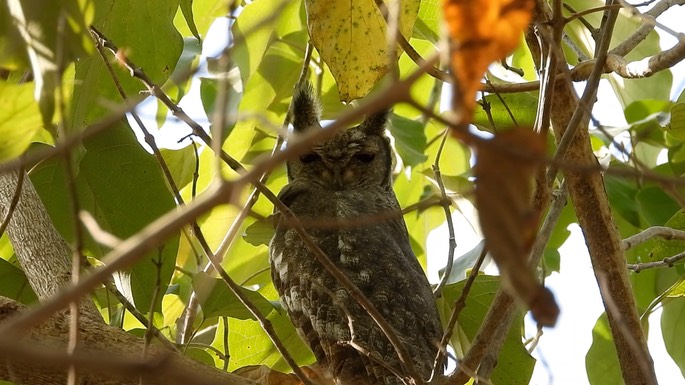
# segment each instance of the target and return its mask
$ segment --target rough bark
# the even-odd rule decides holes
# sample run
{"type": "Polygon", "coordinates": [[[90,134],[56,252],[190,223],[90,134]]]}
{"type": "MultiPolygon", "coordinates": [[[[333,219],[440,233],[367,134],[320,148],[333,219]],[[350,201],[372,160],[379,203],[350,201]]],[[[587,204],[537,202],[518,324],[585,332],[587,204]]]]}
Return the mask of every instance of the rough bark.
{"type": "MultiPolygon", "coordinates": [[[[32,330],[29,336],[0,335],[0,379],[29,384],[46,384],[65,383],[67,369],[71,364],[78,369],[79,384],[139,384],[142,377],[145,384],[211,384],[250,385],[256,382],[199,363],[179,353],[154,345],[146,346],[144,340],[123,331],[105,324],[90,298],[83,298],[80,305],[79,330],[79,344],[72,356],[67,354],[70,318],[67,311],[58,313],[32,330]]],[[[20,199],[12,215],[7,232],[16,254],[34,290],[41,301],[60,294],[60,289],[71,283],[70,248],[57,232],[29,179],[25,175],[20,199]]],[[[5,217],[13,197],[20,174],[15,171],[0,173],[0,219],[5,217]]],[[[0,323],[16,316],[27,308],[11,300],[0,297],[0,323]]]]}
{"type": "MultiPolygon", "coordinates": [[[[10,219],[7,232],[18,260],[23,268],[31,286],[38,297],[42,301],[58,293],[60,289],[71,282],[71,249],[53,226],[50,218],[28,176],[24,174],[20,198],[10,219]]],[[[18,184],[20,177],[19,171],[0,172],[0,221],[5,219],[18,184]]],[[[81,302],[81,314],[90,317],[101,318],[94,305],[88,298],[81,302]]]]}
{"type": "MultiPolygon", "coordinates": [[[[612,215],[602,176],[599,171],[586,171],[592,169],[599,170],[598,164],[591,147],[588,128],[589,114],[585,112],[576,127],[570,127],[573,114],[578,109],[585,111],[591,110],[592,106],[581,106],[572,85],[566,81],[559,81],[554,84],[553,97],[551,101],[550,116],[551,124],[556,141],[559,142],[568,130],[576,130],[571,142],[563,158],[563,163],[579,167],[570,167],[563,170],[570,197],[573,202],[577,219],[583,232],[608,318],[622,373],[625,384],[657,384],[653,363],[640,322],[635,299],[629,279],[620,236],[612,215]]],[[[536,66],[541,70],[539,59],[546,48],[540,49],[537,37],[531,31],[526,35],[526,40],[536,62],[536,66]]],[[[544,3],[539,2],[534,22],[540,25],[549,21],[544,3]]],[[[567,65],[563,58],[559,58],[559,68],[567,65]]]]}
{"type": "MultiPolygon", "coordinates": [[[[577,218],[583,233],[608,317],[625,384],[656,384],[656,377],[654,367],[641,326],[634,296],[629,279],[620,236],[612,215],[604,186],[602,175],[598,172],[581,172],[565,169],[564,173],[577,218]],[[647,364],[648,372],[644,372],[643,362],[647,364]]],[[[579,107],[572,88],[566,82],[560,82],[555,90],[551,119],[556,139],[562,138],[574,109],[579,107]]],[[[598,165],[591,147],[587,126],[589,118],[584,118],[581,123],[565,158],[566,161],[576,165],[598,165]]]]}
{"type": "MultiPolygon", "coordinates": [[[[0,367],[0,378],[20,383],[36,385],[66,383],[66,370],[71,363],[78,369],[79,383],[83,385],[98,384],[140,384],[139,380],[148,385],[159,384],[205,384],[254,385],[253,381],[208,367],[172,351],[166,350],[153,344],[144,349],[142,339],[100,322],[89,319],[82,319],[79,332],[82,344],[72,356],[66,355],[66,343],[69,332],[69,315],[60,312],[33,330],[30,336],[22,340],[9,343],[5,337],[0,340],[0,357],[4,362],[0,367]]],[[[24,306],[8,299],[0,297],[0,323],[24,310],[24,306]]]]}

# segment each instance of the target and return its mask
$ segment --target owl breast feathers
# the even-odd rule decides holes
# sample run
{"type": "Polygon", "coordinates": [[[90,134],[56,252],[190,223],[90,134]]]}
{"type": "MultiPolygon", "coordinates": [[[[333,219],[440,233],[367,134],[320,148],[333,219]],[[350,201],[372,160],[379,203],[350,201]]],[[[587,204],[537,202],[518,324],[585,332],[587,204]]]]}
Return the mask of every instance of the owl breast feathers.
{"type": "MultiPolygon", "coordinates": [[[[411,357],[417,373],[425,381],[430,377],[441,336],[441,328],[431,288],[411,248],[408,235],[392,185],[391,173],[392,155],[390,144],[384,134],[388,111],[369,117],[360,125],[341,132],[332,138],[315,146],[312,151],[287,162],[289,182],[278,196],[302,222],[310,236],[342,273],[354,283],[389,323],[411,357]]],[[[341,284],[327,271],[297,233],[280,219],[270,249],[273,282],[280,295],[280,299],[302,338],[309,344],[321,367],[339,383],[352,385],[379,384],[402,384],[409,374],[401,363],[396,350],[376,323],[341,284]]],[[[296,135],[311,129],[319,129],[319,107],[309,85],[305,84],[295,92],[293,129],[296,135]]]]}

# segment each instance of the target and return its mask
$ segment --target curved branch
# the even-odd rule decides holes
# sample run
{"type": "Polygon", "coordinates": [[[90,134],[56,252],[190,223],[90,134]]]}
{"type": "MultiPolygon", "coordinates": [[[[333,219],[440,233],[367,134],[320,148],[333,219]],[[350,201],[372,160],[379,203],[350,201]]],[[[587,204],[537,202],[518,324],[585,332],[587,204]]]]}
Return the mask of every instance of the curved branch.
{"type": "Polygon", "coordinates": [[[679,230],[664,226],[654,226],[649,228],[648,228],[637,234],[630,236],[622,241],[622,246],[624,250],[629,249],[650,239],[657,237],[669,240],[677,239],[678,240],[685,240],[685,231],[679,230]]]}

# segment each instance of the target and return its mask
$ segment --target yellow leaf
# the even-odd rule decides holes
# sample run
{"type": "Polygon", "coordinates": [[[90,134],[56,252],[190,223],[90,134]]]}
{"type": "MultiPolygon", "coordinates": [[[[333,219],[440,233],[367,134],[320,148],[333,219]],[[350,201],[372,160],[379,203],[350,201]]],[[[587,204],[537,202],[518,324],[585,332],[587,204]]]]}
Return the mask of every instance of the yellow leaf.
{"type": "MultiPolygon", "coordinates": [[[[341,100],[346,102],[365,96],[383,75],[388,72],[391,66],[386,35],[387,25],[374,0],[359,1],[345,0],[305,0],[308,19],[308,26],[312,42],[331,71],[336,80],[341,100]]],[[[420,4],[420,0],[403,0],[401,4],[400,17],[400,32],[408,39],[411,35],[420,4]]],[[[398,58],[402,51],[398,45],[397,50],[398,58]]]]}

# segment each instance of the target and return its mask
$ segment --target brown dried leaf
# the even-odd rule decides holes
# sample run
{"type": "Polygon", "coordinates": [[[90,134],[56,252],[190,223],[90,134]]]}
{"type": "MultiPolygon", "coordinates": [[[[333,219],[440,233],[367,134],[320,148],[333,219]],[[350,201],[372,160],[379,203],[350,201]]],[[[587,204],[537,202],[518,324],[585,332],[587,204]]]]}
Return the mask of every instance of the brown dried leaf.
{"type": "Polygon", "coordinates": [[[462,120],[470,120],[475,106],[475,96],[480,87],[480,82],[489,65],[494,61],[504,58],[515,49],[520,40],[521,32],[525,30],[531,19],[534,0],[442,0],[444,16],[452,42],[451,47],[451,70],[455,77],[453,103],[453,109],[463,113],[462,120]]]}
{"type": "Polygon", "coordinates": [[[537,233],[539,214],[533,205],[534,179],[546,149],[544,137],[527,129],[520,128],[497,133],[492,140],[476,142],[477,161],[475,167],[476,183],[475,196],[482,230],[486,240],[487,247],[498,267],[503,280],[516,296],[530,308],[536,320],[544,326],[553,326],[558,316],[559,310],[551,292],[539,283],[528,264],[529,254],[537,233]]]}

